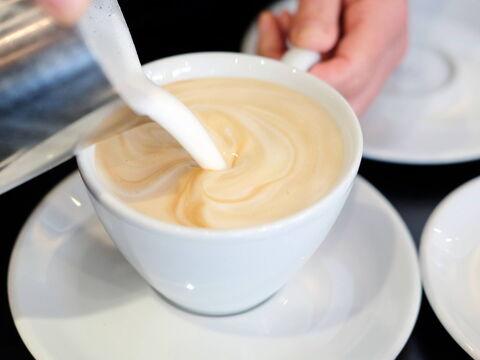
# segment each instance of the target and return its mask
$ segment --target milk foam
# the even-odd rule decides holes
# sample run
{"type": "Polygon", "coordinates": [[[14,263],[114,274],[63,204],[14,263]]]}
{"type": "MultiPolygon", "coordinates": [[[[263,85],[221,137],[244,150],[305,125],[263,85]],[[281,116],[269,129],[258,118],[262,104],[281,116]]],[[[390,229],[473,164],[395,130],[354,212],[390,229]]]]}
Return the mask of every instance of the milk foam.
{"type": "Polygon", "coordinates": [[[292,214],[311,205],[327,194],[337,181],[343,165],[343,144],[340,132],[330,115],[318,104],[308,97],[282,86],[253,79],[235,78],[207,78],[173,83],[164,87],[187,105],[202,122],[216,143],[229,167],[225,170],[215,171],[201,169],[178,143],[158,125],[152,122],[144,124],[97,144],[95,154],[97,167],[112,190],[131,207],[147,215],[167,222],[196,227],[217,228],[240,228],[270,222],[292,214]]]}

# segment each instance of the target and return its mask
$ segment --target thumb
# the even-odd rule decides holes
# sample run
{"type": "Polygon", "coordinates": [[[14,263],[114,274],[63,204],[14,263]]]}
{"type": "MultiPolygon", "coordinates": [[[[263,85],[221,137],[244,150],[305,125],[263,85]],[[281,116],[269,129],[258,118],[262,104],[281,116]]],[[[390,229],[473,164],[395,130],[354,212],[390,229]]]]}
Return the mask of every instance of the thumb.
{"type": "Polygon", "coordinates": [[[304,48],[320,52],[328,52],[334,47],[338,39],[339,31],[339,19],[342,0],[300,0],[298,11],[294,17],[292,27],[289,36],[290,42],[297,47],[304,48]]]}

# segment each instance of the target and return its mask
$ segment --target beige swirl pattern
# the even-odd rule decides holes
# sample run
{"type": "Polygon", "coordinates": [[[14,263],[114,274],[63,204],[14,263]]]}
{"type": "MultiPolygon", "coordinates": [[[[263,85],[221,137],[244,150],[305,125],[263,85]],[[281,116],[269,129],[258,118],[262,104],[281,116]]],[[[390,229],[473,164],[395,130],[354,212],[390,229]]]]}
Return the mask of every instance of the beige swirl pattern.
{"type": "Polygon", "coordinates": [[[167,222],[195,227],[218,228],[239,228],[270,222],[292,214],[311,205],[327,193],[335,183],[343,165],[343,144],[338,128],[325,110],[308,97],[279,85],[251,79],[223,78],[208,78],[173,83],[165,87],[182,100],[202,121],[215,141],[229,165],[229,169],[222,171],[210,171],[199,168],[175,140],[153,122],[144,124],[96,145],[96,164],[113,191],[135,209],[147,215],[167,222]]]}

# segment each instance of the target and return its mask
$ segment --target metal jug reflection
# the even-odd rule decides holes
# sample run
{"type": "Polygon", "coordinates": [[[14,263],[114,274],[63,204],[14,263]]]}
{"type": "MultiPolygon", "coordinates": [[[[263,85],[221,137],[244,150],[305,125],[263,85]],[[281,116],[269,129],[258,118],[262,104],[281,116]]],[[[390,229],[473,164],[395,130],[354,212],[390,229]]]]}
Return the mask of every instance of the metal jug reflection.
{"type": "Polygon", "coordinates": [[[51,168],[72,156],[75,145],[81,135],[91,127],[91,123],[79,120],[116,96],[74,29],[63,28],[58,25],[30,0],[0,0],[0,194],[51,168]]]}

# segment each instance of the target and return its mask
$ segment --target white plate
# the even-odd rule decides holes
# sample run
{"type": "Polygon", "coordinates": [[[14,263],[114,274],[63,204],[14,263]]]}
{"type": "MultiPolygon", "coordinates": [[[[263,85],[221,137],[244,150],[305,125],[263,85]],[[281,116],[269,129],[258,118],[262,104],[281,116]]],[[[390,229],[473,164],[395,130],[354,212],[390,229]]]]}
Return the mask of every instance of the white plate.
{"type": "MultiPolygon", "coordinates": [[[[480,159],[480,102],[476,97],[480,92],[480,31],[478,19],[474,14],[480,13],[480,2],[476,0],[419,0],[410,2],[410,40],[411,46],[404,61],[385,86],[382,92],[361,120],[362,129],[364,137],[364,157],[389,162],[412,164],[445,164],[480,159]]],[[[254,53],[256,48],[257,32],[253,23],[245,35],[242,47],[243,52],[254,53]]],[[[287,8],[293,11],[297,2],[290,0],[276,3],[271,9],[278,11],[287,8]]]]}
{"type": "Polygon", "coordinates": [[[436,314],[446,329],[459,344],[475,359],[480,359],[480,216],[480,177],[467,183],[456,190],[440,203],[428,221],[423,233],[421,243],[421,264],[424,286],[427,297],[436,314]]]}
{"type": "Polygon", "coordinates": [[[227,317],[204,317],[181,311],[167,302],[140,277],[114,247],[96,218],[78,174],[74,174],[56,187],[35,210],[19,236],[10,263],[8,283],[9,301],[16,326],[25,344],[37,359],[102,359],[230,359],[390,359],[395,358],[409,337],[418,314],[421,290],[416,252],[407,228],[390,204],[365,180],[357,179],[350,198],[332,232],[303,270],[272,298],[257,308],[243,314],[227,317]]]}

